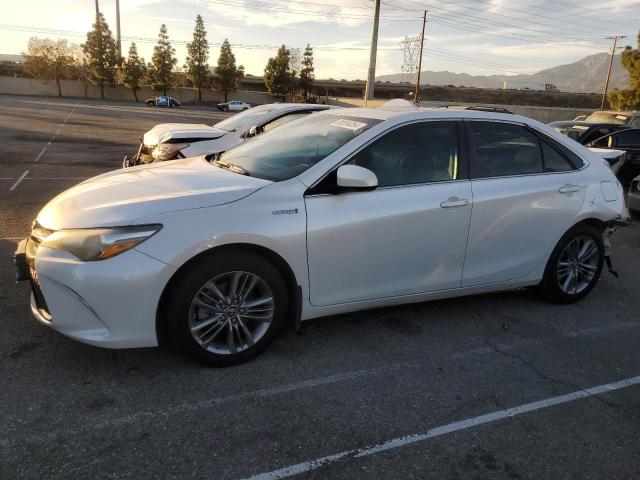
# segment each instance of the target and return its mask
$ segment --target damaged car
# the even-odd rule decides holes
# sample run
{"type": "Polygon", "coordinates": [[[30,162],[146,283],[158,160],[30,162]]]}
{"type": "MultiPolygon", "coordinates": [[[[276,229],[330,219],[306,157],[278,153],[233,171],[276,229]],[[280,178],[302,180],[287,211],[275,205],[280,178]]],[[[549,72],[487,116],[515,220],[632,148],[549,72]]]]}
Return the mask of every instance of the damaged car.
{"type": "Polygon", "coordinates": [[[337,108],[325,105],[287,103],[277,103],[258,106],[244,111],[211,126],[203,124],[166,123],[157,125],[143,135],[137,153],[131,156],[127,155],[123,161],[123,168],[161,161],[171,160],[205,154],[212,154],[226,151],[251,138],[314,112],[337,108]]]}
{"type": "Polygon", "coordinates": [[[150,347],[170,342],[204,365],[223,366],[245,362],[265,350],[288,321],[297,326],[305,320],[354,311],[537,285],[554,303],[567,304],[584,299],[596,286],[605,265],[611,270],[612,235],[616,227],[627,222],[624,194],[619,181],[598,155],[542,123],[518,115],[468,110],[421,109],[414,111],[350,108],[312,114],[218,155],[202,156],[108,172],[78,184],[54,198],[38,213],[29,236],[19,244],[15,256],[18,278],[31,284],[31,312],[39,322],[79,341],[108,348],[150,347]]]}

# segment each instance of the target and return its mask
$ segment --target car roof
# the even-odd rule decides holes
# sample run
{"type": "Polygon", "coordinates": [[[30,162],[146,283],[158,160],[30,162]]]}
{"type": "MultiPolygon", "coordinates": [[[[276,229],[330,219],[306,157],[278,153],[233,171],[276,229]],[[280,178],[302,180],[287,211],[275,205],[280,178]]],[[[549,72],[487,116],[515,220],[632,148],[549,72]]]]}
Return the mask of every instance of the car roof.
{"type": "Polygon", "coordinates": [[[618,128],[623,129],[632,127],[630,125],[613,123],[607,122],[598,122],[576,121],[555,121],[550,123],[547,125],[554,126],[564,126],[562,127],[571,126],[582,126],[592,128],[596,128],[604,126],[609,126],[618,128]]]}
{"type": "Polygon", "coordinates": [[[602,113],[606,114],[621,115],[629,116],[638,114],[639,112],[634,110],[630,111],[626,111],[606,110],[602,110],[600,111],[595,111],[590,113],[589,115],[594,114],[602,113]]]}
{"type": "Polygon", "coordinates": [[[294,112],[300,110],[331,110],[335,109],[342,110],[341,108],[333,105],[322,105],[314,103],[266,103],[252,108],[260,110],[268,109],[271,112],[294,112]]]}
{"type": "Polygon", "coordinates": [[[408,111],[404,110],[381,109],[365,108],[344,108],[326,112],[327,115],[356,117],[376,119],[384,121],[393,118],[399,121],[404,120],[459,118],[479,119],[512,121],[531,124],[537,124],[540,123],[530,118],[508,113],[490,112],[478,110],[458,109],[422,108],[408,111]]]}

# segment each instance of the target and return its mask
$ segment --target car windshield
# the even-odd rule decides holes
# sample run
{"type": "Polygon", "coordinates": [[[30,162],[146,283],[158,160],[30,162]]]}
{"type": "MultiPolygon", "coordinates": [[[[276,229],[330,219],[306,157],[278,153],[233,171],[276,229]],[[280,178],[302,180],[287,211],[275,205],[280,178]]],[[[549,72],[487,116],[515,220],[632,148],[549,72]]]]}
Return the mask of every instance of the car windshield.
{"type": "Polygon", "coordinates": [[[627,124],[629,120],[630,116],[626,114],[613,112],[593,112],[586,117],[585,121],[596,123],[597,122],[617,124],[627,124]]]}
{"type": "Polygon", "coordinates": [[[266,115],[275,109],[275,105],[270,105],[269,104],[255,107],[235,115],[230,118],[213,125],[213,127],[228,131],[229,132],[237,130],[245,130],[257,123],[266,115]]]}
{"type": "Polygon", "coordinates": [[[298,175],[379,122],[378,119],[318,114],[293,121],[284,128],[278,128],[266,133],[219,156],[218,160],[223,166],[235,168],[249,175],[273,181],[282,181],[298,175]]]}
{"type": "Polygon", "coordinates": [[[558,132],[562,134],[567,136],[572,139],[578,141],[585,135],[589,128],[588,126],[580,125],[565,125],[561,126],[554,126],[553,128],[558,132]]]}

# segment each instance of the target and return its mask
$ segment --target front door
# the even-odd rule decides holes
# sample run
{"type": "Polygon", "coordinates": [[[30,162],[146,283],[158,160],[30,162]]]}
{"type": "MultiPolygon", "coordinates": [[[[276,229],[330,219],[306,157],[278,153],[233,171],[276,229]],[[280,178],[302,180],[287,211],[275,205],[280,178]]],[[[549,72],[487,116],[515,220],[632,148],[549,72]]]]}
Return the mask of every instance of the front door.
{"type": "Polygon", "coordinates": [[[458,123],[453,121],[432,121],[408,124],[394,129],[362,149],[347,162],[370,169],[377,175],[379,187],[375,190],[314,194],[313,188],[306,199],[308,229],[307,238],[311,304],[318,306],[331,305],[456,288],[460,287],[472,204],[471,186],[466,174],[466,164],[461,157],[458,138],[458,123]]]}

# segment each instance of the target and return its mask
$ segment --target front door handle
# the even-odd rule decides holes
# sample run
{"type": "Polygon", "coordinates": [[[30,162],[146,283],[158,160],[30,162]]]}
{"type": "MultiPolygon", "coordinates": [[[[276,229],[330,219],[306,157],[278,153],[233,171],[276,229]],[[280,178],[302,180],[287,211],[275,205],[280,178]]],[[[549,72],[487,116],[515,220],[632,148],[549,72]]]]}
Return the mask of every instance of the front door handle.
{"type": "Polygon", "coordinates": [[[470,201],[467,199],[461,199],[457,197],[450,197],[449,199],[440,203],[440,207],[443,208],[448,208],[461,207],[469,205],[470,201]]]}
{"type": "Polygon", "coordinates": [[[582,187],[581,185],[570,184],[568,183],[558,189],[559,193],[574,193],[580,191],[582,187]]]}

